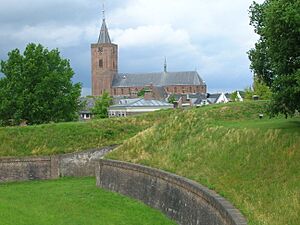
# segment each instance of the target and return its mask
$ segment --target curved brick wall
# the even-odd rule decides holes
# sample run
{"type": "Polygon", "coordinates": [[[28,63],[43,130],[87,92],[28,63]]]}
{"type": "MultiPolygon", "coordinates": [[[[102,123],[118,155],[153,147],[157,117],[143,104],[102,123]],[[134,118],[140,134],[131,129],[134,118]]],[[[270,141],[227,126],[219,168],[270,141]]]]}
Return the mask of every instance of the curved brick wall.
{"type": "Polygon", "coordinates": [[[197,183],[182,177],[159,170],[143,166],[118,161],[108,160],[101,160],[96,167],[97,186],[106,189],[140,200],[146,204],[163,212],[170,218],[183,225],[246,225],[247,223],[245,219],[238,210],[233,207],[229,202],[217,194],[202,186],[197,183]]]}

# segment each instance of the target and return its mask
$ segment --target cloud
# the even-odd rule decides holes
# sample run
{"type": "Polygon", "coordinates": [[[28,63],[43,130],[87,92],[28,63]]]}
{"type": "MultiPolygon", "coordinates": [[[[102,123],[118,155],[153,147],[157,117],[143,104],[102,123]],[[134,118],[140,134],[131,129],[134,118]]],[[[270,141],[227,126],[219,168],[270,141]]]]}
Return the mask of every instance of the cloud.
{"type": "MultiPolygon", "coordinates": [[[[211,89],[244,87],[250,84],[252,77],[249,67],[249,62],[246,53],[254,44],[257,38],[249,24],[248,9],[253,0],[216,0],[212,1],[200,0],[112,0],[106,2],[107,14],[107,22],[112,39],[119,45],[120,52],[120,72],[149,72],[162,70],[164,56],[168,57],[168,66],[170,70],[191,70],[197,68],[211,89]]],[[[0,0],[0,59],[5,59],[8,51],[17,47],[22,49],[29,42],[39,42],[50,48],[59,47],[64,57],[69,58],[76,73],[74,81],[83,83],[84,88],[90,88],[90,44],[97,40],[101,24],[101,0],[67,0],[63,1],[57,0],[24,0],[20,1],[14,0],[6,1],[0,0]]]]}
{"type": "Polygon", "coordinates": [[[181,45],[183,44],[190,45],[190,39],[189,35],[185,30],[179,29],[175,29],[170,25],[150,25],[148,26],[139,26],[135,28],[121,29],[112,30],[111,35],[115,37],[115,42],[124,48],[135,47],[145,46],[149,45],[153,46],[158,44],[163,45],[169,45],[171,46],[179,44],[181,45]]]}

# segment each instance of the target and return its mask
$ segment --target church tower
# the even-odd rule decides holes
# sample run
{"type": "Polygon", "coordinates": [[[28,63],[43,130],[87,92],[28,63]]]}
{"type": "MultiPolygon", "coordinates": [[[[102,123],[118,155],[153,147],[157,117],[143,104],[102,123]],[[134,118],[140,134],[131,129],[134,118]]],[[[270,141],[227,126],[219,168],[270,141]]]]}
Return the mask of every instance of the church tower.
{"type": "Polygon", "coordinates": [[[118,46],[112,43],[109,35],[105,19],[105,12],[103,8],[103,16],[102,25],[97,43],[91,45],[92,70],[92,96],[101,96],[106,90],[112,96],[112,83],[114,78],[118,72],[118,46]]]}

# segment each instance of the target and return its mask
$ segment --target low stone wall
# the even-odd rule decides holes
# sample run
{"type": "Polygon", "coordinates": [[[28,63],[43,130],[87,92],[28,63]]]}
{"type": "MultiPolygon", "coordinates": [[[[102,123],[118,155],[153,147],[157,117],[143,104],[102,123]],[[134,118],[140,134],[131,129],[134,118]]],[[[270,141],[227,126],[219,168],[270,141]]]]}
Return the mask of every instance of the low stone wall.
{"type": "Polygon", "coordinates": [[[229,202],[214,192],[199,184],[188,179],[159,170],[147,167],[118,161],[108,160],[100,160],[96,168],[97,186],[106,189],[137,199],[154,208],[158,209],[172,219],[183,225],[246,225],[247,223],[245,219],[238,210],[233,207],[229,202]]]}
{"type": "Polygon", "coordinates": [[[100,158],[110,151],[111,151],[117,146],[111,146],[100,149],[91,150],[83,152],[77,152],[69,154],[60,155],[59,158],[59,172],[60,176],[64,177],[67,176],[78,177],[91,176],[95,176],[95,166],[98,162],[100,158]]]}
{"type": "Polygon", "coordinates": [[[91,150],[83,152],[77,152],[69,154],[44,157],[5,158],[0,158],[0,183],[6,182],[19,181],[42,179],[54,179],[59,177],[72,176],[76,177],[89,176],[95,176],[95,166],[99,159],[107,153],[115,148],[115,146],[110,146],[104,148],[91,150]]]}
{"type": "Polygon", "coordinates": [[[50,179],[58,177],[58,161],[57,157],[34,157],[36,158],[28,157],[23,158],[0,158],[0,182],[22,181],[26,180],[45,179],[50,179]]]}

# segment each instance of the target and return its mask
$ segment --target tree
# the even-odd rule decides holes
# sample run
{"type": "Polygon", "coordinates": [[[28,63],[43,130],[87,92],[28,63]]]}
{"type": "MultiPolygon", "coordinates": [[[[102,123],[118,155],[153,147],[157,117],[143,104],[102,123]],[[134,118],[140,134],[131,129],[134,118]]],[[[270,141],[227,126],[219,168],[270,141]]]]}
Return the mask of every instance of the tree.
{"type": "Polygon", "coordinates": [[[272,96],[272,93],[270,88],[261,80],[255,76],[254,78],[254,82],[252,88],[250,87],[245,89],[245,99],[247,99],[251,100],[253,97],[255,95],[259,97],[259,99],[264,100],[270,100],[272,96]]]}
{"type": "Polygon", "coordinates": [[[174,104],[176,101],[176,97],[174,95],[170,95],[168,99],[168,101],[170,104],[174,104]]]}
{"type": "Polygon", "coordinates": [[[39,44],[28,44],[23,54],[20,53],[19,49],[15,49],[8,53],[8,60],[0,62],[0,71],[5,75],[0,80],[0,125],[16,125],[25,120],[29,124],[38,124],[51,122],[70,121],[77,119],[78,117],[77,111],[79,107],[79,98],[81,91],[81,84],[72,84],[71,79],[74,74],[68,60],[61,58],[58,48],[50,51],[39,44]]]}
{"type": "Polygon", "coordinates": [[[93,109],[92,110],[92,114],[93,114],[95,118],[99,119],[103,118],[107,118],[108,116],[108,109],[111,104],[112,100],[112,99],[109,94],[109,93],[105,91],[102,96],[95,101],[95,105],[93,109]]]}
{"type": "Polygon", "coordinates": [[[137,94],[138,97],[144,97],[146,92],[150,90],[148,88],[144,88],[140,90],[137,94]]]}
{"type": "Polygon", "coordinates": [[[231,101],[234,102],[238,101],[238,96],[237,91],[233,91],[235,92],[231,93],[230,98],[231,101]]]}
{"type": "Polygon", "coordinates": [[[300,71],[300,0],[266,0],[263,4],[253,3],[250,8],[250,24],[254,26],[256,32],[260,37],[258,42],[256,43],[255,48],[249,51],[249,57],[251,61],[251,68],[254,72],[259,80],[263,82],[271,88],[273,94],[271,108],[274,115],[281,113],[292,116],[296,110],[300,111],[300,85],[299,87],[300,71]]]}

